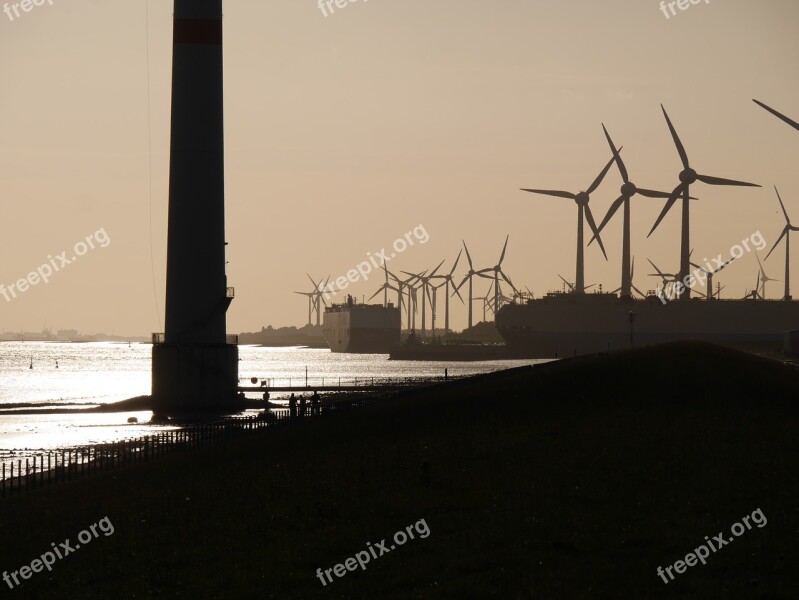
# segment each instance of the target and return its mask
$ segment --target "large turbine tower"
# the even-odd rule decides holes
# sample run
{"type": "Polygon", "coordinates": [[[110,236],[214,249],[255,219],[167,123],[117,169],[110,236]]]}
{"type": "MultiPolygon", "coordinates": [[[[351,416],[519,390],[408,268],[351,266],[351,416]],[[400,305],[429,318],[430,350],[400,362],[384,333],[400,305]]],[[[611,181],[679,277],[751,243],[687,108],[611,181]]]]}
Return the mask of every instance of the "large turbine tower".
{"type": "Polygon", "coordinates": [[[174,0],[172,87],[165,334],[154,334],[153,345],[152,391],[154,410],[162,414],[230,410],[235,405],[238,382],[238,347],[226,334],[226,311],[233,298],[233,289],[227,287],[225,268],[225,233],[223,91],[222,0],[174,0]]]}
{"type": "MultiPolygon", "coordinates": [[[[690,186],[697,181],[712,185],[760,187],[759,185],[750,183],[699,174],[690,166],[687,154],[681,141],[664,107],[661,105],[662,110],[681,160],[683,168],[679,175],[680,183],[674,188],[663,209],[648,235],[649,238],[680,196],[682,196],[682,220],[681,243],[681,254],[679,280],[684,282],[690,271],[690,231],[689,220],[690,186]]],[[[680,299],[689,300],[691,289],[687,286],[678,286],[678,291],[683,290],[680,299]]]]}
{"type": "Polygon", "coordinates": [[[522,191],[574,200],[578,209],[577,234],[576,279],[574,292],[580,294],[585,293],[584,266],[584,220],[588,221],[590,227],[595,236],[606,259],[607,255],[589,206],[590,196],[598,187],[612,165],[615,159],[611,159],[586,191],[575,193],[563,191],[532,189],[522,188],[522,191]]]}

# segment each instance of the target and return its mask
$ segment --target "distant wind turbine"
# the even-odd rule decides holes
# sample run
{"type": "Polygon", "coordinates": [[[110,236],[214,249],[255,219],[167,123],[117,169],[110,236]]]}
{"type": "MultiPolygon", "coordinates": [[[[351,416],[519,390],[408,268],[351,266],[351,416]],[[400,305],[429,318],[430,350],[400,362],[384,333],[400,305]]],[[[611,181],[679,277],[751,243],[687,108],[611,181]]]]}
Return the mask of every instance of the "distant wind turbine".
{"type": "Polygon", "coordinates": [[[473,324],[473,278],[477,273],[474,268],[473,263],[468,248],[465,243],[465,241],[463,241],[464,250],[466,251],[467,260],[469,264],[469,270],[461,282],[455,289],[456,293],[464,284],[468,279],[469,285],[468,316],[468,328],[471,328],[473,324]]]}
{"type": "Polygon", "coordinates": [[[495,296],[494,305],[494,312],[498,311],[501,306],[501,302],[502,294],[500,288],[500,276],[510,285],[514,292],[518,292],[515,287],[507,275],[503,271],[501,266],[505,256],[509,238],[508,234],[498,262],[494,267],[483,269],[477,272],[477,276],[489,279],[493,279],[495,296]],[[492,276],[487,274],[493,272],[492,276]]]}
{"type": "MultiPolygon", "coordinates": [[[[450,295],[450,285],[455,288],[455,283],[453,277],[453,275],[456,269],[460,258],[463,251],[461,250],[457,256],[452,268],[448,274],[444,275],[435,275],[430,279],[442,279],[443,283],[433,288],[435,290],[445,285],[445,332],[449,332],[449,320],[450,313],[449,309],[450,295]]],[[[464,301],[457,289],[455,289],[454,293],[461,300],[462,304],[464,301]]]]}

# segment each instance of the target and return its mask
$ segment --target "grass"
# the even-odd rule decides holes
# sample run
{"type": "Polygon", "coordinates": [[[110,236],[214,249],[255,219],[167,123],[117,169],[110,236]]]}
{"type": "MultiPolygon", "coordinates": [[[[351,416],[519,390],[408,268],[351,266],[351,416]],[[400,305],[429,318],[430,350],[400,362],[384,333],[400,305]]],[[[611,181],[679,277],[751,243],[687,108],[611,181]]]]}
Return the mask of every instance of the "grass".
{"type": "Polygon", "coordinates": [[[680,343],[615,354],[571,359],[408,392],[384,408],[332,416],[284,430],[267,431],[233,442],[2,500],[0,570],[14,570],[107,515],[115,527],[114,535],[97,539],[55,565],[52,573],[38,573],[11,593],[30,598],[496,598],[794,598],[799,576],[795,575],[799,457],[797,442],[799,371],[773,361],[702,343],[680,343]],[[664,568],[759,507],[768,519],[766,527],[753,529],[667,585],[655,573],[659,565],[664,568]],[[426,539],[416,539],[324,587],[315,574],[423,518],[432,532],[426,539]]]}

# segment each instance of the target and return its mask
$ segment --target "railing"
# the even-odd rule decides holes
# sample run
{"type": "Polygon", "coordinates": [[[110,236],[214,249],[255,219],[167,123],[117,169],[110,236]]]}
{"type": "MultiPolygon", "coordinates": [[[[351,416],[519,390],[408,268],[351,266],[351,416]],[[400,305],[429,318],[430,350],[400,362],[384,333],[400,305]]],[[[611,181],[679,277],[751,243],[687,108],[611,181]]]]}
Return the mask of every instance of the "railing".
{"type": "Polygon", "coordinates": [[[468,377],[468,375],[451,375],[445,374],[440,376],[420,377],[398,377],[394,378],[382,377],[358,377],[344,378],[336,376],[328,377],[317,376],[311,377],[304,376],[276,378],[240,377],[240,382],[246,382],[251,385],[243,387],[257,386],[266,389],[275,388],[295,388],[299,390],[311,390],[317,387],[328,388],[346,388],[350,389],[354,387],[371,388],[383,388],[397,389],[424,386],[468,377]]]}
{"type": "Polygon", "coordinates": [[[333,413],[372,406],[386,397],[385,395],[358,395],[340,399],[321,398],[315,403],[309,402],[303,406],[268,411],[255,416],[235,417],[179,429],[164,431],[140,438],[108,443],[53,450],[43,450],[23,458],[4,460],[0,471],[0,495],[5,496],[130,465],[151,460],[175,451],[183,451],[212,445],[224,440],[236,439],[261,429],[273,427],[287,427],[305,419],[323,417],[333,413]]]}
{"type": "Polygon", "coordinates": [[[166,342],[166,334],[164,333],[152,333],[152,343],[155,344],[165,344],[166,342]]]}

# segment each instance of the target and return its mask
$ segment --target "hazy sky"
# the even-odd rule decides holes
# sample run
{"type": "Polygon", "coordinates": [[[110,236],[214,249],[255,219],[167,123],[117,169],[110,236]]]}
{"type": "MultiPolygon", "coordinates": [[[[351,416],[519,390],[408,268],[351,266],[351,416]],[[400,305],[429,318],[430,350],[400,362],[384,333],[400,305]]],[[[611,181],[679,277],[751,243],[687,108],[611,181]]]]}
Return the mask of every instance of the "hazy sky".
{"type": "MultiPolygon", "coordinates": [[[[777,183],[790,212],[799,223],[798,133],[750,102],[754,96],[799,120],[799,84],[797,78],[799,4],[794,0],[711,0],[665,18],[657,0],[499,0],[373,0],[351,3],[325,18],[314,0],[227,0],[225,10],[226,126],[228,277],[238,294],[228,314],[229,331],[251,331],[266,325],[304,324],[307,316],[305,299],[290,292],[311,287],[305,275],[337,277],[421,223],[430,235],[428,244],[411,247],[388,265],[398,270],[421,270],[454,259],[464,238],[479,269],[496,263],[506,234],[511,234],[505,268],[514,281],[540,294],[559,287],[558,273],[574,280],[576,206],[571,201],[527,195],[520,186],[578,191],[587,187],[610,156],[600,125],[604,122],[622,151],[632,179],[641,186],[671,191],[681,166],[658,105],[664,102],[698,172],[763,183],[763,190],[695,186],[692,213],[693,258],[728,254],[730,246],[759,229],[771,246],[784,224],[772,187],[777,183]]],[[[77,328],[83,331],[141,335],[163,330],[169,131],[172,5],[168,0],[52,0],[13,20],[0,12],[0,196],[3,200],[0,281],[7,286],[101,228],[111,239],[9,302],[0,295],[0,330],[77,328]],[[153,152],[148,153],[148,101],[153,152]]],[[[646,257],[667,271],[677,271],[679,259],[678,206],[650,239],[645,239],[664,202],[635,197],[632,206],[636,286],[644,290],[656,287],[646,257]]],[[[619,286],[621,222],[619,214],[603,233],[610,261],[591,245],[586,254],[586,281],[619,286]]],[[[757,275],[757,261],[749,254],[719,276],[726,297],[741,297],[757,275]]],[[[590,202],[598,221],[618,194],[620,178],[614,170],[590,202]]],[[[783,279],[784,252],[778,249],[765,265],[770,277],[783,279]]],[[[377,275],[350,288],[356,295],[371,295],[383,281],[377,275]]],[[[455,301],[453,327],[465,327],[465,308],[455,301]]],[[[770,283],[767,295],[781,297],[782,284],[770,283]]],[[[795,255],[795,296],[799,296],[799,256],[795,255]]]]}

